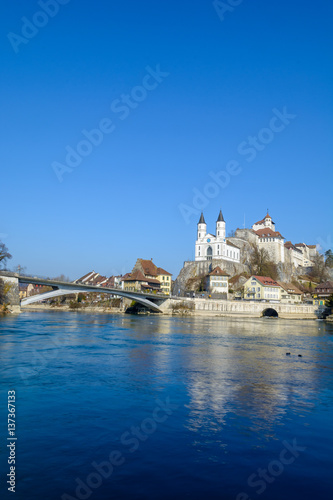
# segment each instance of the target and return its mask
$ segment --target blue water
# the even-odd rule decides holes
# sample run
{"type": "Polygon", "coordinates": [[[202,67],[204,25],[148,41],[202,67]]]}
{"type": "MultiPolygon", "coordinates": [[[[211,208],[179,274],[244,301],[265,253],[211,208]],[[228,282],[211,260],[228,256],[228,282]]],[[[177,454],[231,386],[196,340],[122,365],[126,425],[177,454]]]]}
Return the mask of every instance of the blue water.
{"type": "Polygon", "coordinates": [[[333,393],[333,327],[322,321],[291,321],[276,319],[173,318],[154,316],[119,316],[53,312],[26,312],[17,317],[0,318],[1,401],[0,416],[1,498],[21,500],[126,499],[220,499],[247,500],[324,499],[332,497],[333,393]],[[16,390],[16,494],[7,491],[7,392],[16,390]]]}

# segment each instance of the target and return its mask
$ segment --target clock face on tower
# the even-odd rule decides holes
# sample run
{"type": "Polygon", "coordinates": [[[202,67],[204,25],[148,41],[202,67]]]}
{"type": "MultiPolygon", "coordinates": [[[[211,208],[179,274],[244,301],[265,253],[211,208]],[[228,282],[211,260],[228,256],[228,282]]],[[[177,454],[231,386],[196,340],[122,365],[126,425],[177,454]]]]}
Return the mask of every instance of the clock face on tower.
{"type": "Polygon", "coordinates": [[[207,241],[209,244],[211,240],[208,238],[207,241]]]}

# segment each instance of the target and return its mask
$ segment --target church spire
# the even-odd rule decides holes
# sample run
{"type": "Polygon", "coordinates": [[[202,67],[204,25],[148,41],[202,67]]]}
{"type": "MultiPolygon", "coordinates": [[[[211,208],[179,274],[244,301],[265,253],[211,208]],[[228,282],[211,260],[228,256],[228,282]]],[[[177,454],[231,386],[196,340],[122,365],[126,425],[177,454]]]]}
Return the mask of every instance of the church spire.
{"type": "Polygon", "coordinates": [[[221,210],[220,209],[219,215],[217,221],[218,222],[224,222],[224,220],[223,215],[221,210]]]}
{"type": "Polygon", "coordinates": [[[203,224],[201,223],[206,224],[205,221],[203,214],[202,212],[201,215],[199,222],[197,223],[199,224],[203,224]]]}

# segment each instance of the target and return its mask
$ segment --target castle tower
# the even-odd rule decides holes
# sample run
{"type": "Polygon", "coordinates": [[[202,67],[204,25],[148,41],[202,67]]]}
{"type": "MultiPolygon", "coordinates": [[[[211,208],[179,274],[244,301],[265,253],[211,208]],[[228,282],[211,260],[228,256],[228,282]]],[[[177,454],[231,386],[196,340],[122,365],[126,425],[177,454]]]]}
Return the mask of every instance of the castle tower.
{"type": "Polygon", "coordinates": [[[221,209],[218,218],[216,222],[216,238],[220,240],[224,240],[225,238],[225,222],[223,216],[221,209]]]}
{"type": "Polygon", "coordinates": [[[274,232],[275,230],[275,225],[273,221],[267,210],[267,214],[264,219],[264,226],[267,227],[271,228],[274,232]]]}
{"type": "Polygon", "coordinates": [[[207,232],[207,226],[204,217],[202,212],[198,223],[197,234],[197,239],[199,239],[204,238],[207,232]]]}

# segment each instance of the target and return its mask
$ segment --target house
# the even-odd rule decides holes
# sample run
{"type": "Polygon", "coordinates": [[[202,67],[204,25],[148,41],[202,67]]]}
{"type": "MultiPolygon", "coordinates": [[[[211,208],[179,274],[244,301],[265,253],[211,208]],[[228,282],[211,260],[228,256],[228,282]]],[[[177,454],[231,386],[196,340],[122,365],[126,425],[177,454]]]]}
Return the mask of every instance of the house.
{"type": "Polygon", "coordinates": [[[333,293],[333,282],[331,281],[327,281],[327,282],[317,285],[313,296],[313,304],[316,305],[321,305],[325,306],[326,302],[333,293]]]}
{"type": "Polygon", "coordinates": [[[253,276],[247,280],[244,285],[244,300],[255,300],[266,301],[279,302],[281,299],[281,288],[280,284],[276,281],[269,277],[259,276],[253,276]]]}
{"type": "Polygon", "coordinates": [[[138,270],[143,274],[146,279],[157,280],[160,284],[160,291],[166,295],[170,295],[171,291],[172,278],[172,274],[160,267],[158,267],[153,263],[152,259],[148,260],[138,258],[132,271],[132,273],[138,270]]]}
{"type": "Polygon", "coordinates": [[[301,250],[293,244],[292,243],[291,241],[287,241],[284,245],[285,261],[292,264],[296,267],[301,266],[303,266],[303,254],[301,250]]]}
{"type": "Polygon", "coordinates": [[[123,277],[124,289],[126,291],[145,292],[149,292],[160,291],[160,281],[154,278],[148,277],[143,274],[140,270],[136,269],[136,270],[125,277],[123,277]]]}
{"type": "Polygon", "coordinates": [[[89,273],[88,273],[82,277],[75,280],[74,283],[89,285],[94,286],[105,286],[108,280],[108,278],[104,276],[102,276],[94,271],[93,271],[89,273]]]}
{"type": "Polygon", "coordinates": [[[278,282],[281,287],[281,303],[296,304],[301,304],[303,299],[303,292],[300,290],[294,285],[290,283],[282,282],[278,282]]]}
{"type": "Polygon", "coordinates": [[[27,297],[27,290],[29,285],[24,283],[20,283],[19,286],[19,296],[20,300],[27,297]]]}
{"type": "Polygon", "coordinates": [[[197,239],[195,245],[195,261],[207,261],[218,260],[239,263],[240,261],[240,249],[235,245],[226,239],[226,224],[223,217],[221,209],[216,224],[216,235],[207,232],[207,225],[202,212],[197,227],[197,239]]]}
{"type": "Polygon", "coordinates": [[[100,276],[99,273],[94,272],[96,271],[92,271],[88,273],[80,278],[79,278],[74,281],[74,283],[85,284],[92,284],[93,281],[99,276],[100,276]]]}
{"type": "Polygon", "coordinates": [[[110,288],[120,288],[121,286],[121,281],[122,277],[120,276],[112,276],[108,278],[107,281],[103,282],[101,286],[103,287],[110,288]]]}
{"type": "Polygon", "coordinates": [[[206,277],[206,290],[213,294],[219,293],[220,294],[225,294],[225,298],[228,299],[228,280],[230,275],[228,274],[217,265],[206,277]]]}

